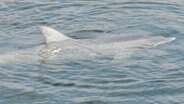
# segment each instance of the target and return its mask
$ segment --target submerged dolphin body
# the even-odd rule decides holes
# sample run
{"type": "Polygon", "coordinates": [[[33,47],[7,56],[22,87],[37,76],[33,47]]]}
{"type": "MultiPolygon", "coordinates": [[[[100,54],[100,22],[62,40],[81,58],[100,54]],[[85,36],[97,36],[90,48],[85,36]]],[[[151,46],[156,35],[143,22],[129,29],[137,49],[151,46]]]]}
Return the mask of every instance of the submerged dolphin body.
{"type": "Polygon", "coordinates": [[[148,48],[157,46],[161,44],[169,42],[175,40],[175,37],[154,36],[153,37],[149,36],[134,36],[114,37],[107,37],[92,39],[75,39],[68,37],[65,35],[49,27],[44,26],[40,26],[39,29],[43,35],[45,40],[46,46],[40,46],[33,48],[11,52],[1,55],[0,56],[0,63],[6,63],[10,61],[14,61],[16,62],[26,59],[24,60],[30,61],[29,59],[33,60],[46,59],[65,59],[70,60],[77,59],[88,59],[89,57],[96,58],[105,56],[110,57],[112,56],[115,59],[123,59],[119,57],[122,57],[127,56],[128,53],[128,55],[134,51],[141,48],[148,48]]]}

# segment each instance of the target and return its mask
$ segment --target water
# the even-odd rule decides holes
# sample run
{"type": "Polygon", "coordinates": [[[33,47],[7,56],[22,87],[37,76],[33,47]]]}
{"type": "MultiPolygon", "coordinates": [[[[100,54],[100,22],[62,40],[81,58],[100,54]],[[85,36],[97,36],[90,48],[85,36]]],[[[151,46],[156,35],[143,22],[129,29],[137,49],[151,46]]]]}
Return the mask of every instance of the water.
{"type": "MultiPolygon", "coordinates": [[[[0,104],[84,104],[184,104],[184,44],[183,38],[184,30],[184,0],[148,0],[100,0],[102,1],[94,0],[37,0],[0,0],[0,54],[5,57],[12,58],[12,61],[5,64],[0,64],[0,104]],[[37,26],[44,25],[50,26],[59,30],[71,37],[80,39],[87,38],[93,38],[107,36],[122,36],[144,34],[150,36],[162,35],[163,36],[172,36],[178,38],[174,41],[154,48],[139,51],[117,63],[111,63],[112,58],[104,57],[101,59],[89,59],[77,61],[68,60],[48,61],[35,60],[28,58],[21,61],[13,57],[5,54],[7,53],[36,47],[44,44],[43,36],[39,33],[37,26]]],[[[29,51],[34,54],[34,51],[29,51]]]]}

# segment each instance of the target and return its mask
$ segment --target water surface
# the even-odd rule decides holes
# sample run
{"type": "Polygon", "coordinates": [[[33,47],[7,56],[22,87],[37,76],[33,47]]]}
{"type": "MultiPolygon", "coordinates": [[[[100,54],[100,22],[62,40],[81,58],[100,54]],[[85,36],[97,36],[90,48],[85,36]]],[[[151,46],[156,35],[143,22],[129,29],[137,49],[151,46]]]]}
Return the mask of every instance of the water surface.
{"type": "MultiPolygon", "coordinates": [[[[0,65],[0,103],[3,104],[86,104],[180,104],[184,103],[184,40],[184,0],[178,0],[124,0],[54,0],[0,0],[0,55],[8,58],[12,58],[12,61],[0,65]],[[50,61],[35,60],[27,58],[22,61],[17,61],[17,59],[6,53],[17,52],[20,50],[30,49],[44,44],[44,40],[37,27],[41,25],[46,25],[57,29],[71,37],[79,39],[103,37],[104,36],[118,36],[137,35],[160,36],[158,35],[176,37],[177,39],[173,42],[149,49],[144,49],[135,53],[132,55],[117,63],[111,63],[112,59],[108,57],[104,57],[100,59],[89,59],[77,61],[66,60],[50,61]]],[[[30,52],[34,54],[34,51],[30,52]]]]}

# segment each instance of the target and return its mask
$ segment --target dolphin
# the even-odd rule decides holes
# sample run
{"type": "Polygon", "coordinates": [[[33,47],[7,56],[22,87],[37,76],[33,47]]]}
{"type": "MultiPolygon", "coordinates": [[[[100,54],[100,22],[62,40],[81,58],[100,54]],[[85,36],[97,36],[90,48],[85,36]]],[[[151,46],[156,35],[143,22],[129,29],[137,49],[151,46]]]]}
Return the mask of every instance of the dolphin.
{"type": "Polygon", "coordinates": [[[81,57],[84,56],[92,56],[107,55],[122,56],[127,55],[124,53],[129,53],[134,51],[135,50],[143,48],[149,48],[153,47],[166,43],[170,42],[176,39],[175,37],[154,36],[150,36],[140,35],[129,36],[103,37],[98,38],[94,39],[74,39],[67,36],[62,33],[61,33],[54,29],[46,26],[40,26],[39,29],[43,35],[45,40],[46,45],[48,46],[47,50],[51,51],[52,54],[63,53],[61,56],[72,56],[72,58],[75,56],[81,57]],[[54,50],[53,48],[54,46],[54,50]]]}
{"type": "Polygon", "coordinates": [[[126,56],[131,55],[134,51],[139,50],[143,48],[149,48],[157,46],[166,43],[170,42],[176,39],[175,37],[155,36],[136,35],[130,36],[119,36],[111,37],[113,36],[105,37],[101,37],[93,39],[76,39],[69,37],[58,31],[52,28],[45,26],[40,26],[39,29],[44,38],[45,44],[46,45],[38,46],[33,48],[29,48],[24,50],[19,50],[15,52],[9,52],[0,56],[0,63],[3,63],[8,61],[9,60],[13,60],[11,61],[17,60],[22,61],[20,60],[27,59],[25,60],[31,59],[40,60],[38,59],[47,60],[62,59],[66,60],[83,59],[87,59],[103,57],[104,56],[111,57],[115,60],[124,58],[126,56]]]}

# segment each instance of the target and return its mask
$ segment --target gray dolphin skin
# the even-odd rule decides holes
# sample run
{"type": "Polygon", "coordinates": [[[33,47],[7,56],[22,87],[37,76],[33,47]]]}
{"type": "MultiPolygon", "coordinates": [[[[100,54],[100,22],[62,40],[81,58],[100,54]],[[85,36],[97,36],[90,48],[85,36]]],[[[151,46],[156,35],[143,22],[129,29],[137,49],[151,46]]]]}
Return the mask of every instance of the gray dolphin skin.
{"type": "Polygon", "coordinates": [[[58,59],[65,59],[69,60],[78,59],[85,59],[96,58],[106,56],[113,56],[115,60],[116,59],[122,59],[119,57],[124,57],[138,49],[155,47],[156,46],[175,40],[175,37],[154,36],[148,36],[140,35],[117,37],[104,37],[93,39],[75,39],[68,37],[65,35],[49,27],[45,26],[40,26],[39,29],[42,34],[43,34],[45,41],[45,46],[38,46],[33,49],[20,50],[15,52],[11,52],[4,54],[0,56],[0,63],[4,63],[9,61],[12,60],[20,61],[24,59],[33,59],[31,60],[47,59],[51,60],[58,59]]]}

